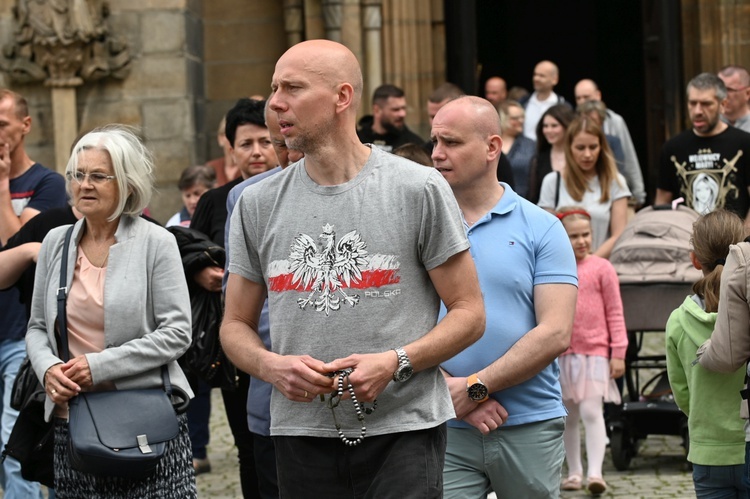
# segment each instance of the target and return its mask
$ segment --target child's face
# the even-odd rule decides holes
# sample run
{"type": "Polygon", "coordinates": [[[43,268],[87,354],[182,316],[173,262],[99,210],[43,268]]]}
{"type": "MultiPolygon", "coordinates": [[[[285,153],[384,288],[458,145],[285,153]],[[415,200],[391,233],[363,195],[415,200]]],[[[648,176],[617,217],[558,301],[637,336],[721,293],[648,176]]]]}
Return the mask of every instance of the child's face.
{"type": "Polygon", "coordinates": [[[573,247],[575,256],[578,261],[582,260],[588,256],[591,250],[592,242],[592,234],[590,221],[586,219],[571,219],[567,217],[562,221],[573,247]]]}
{"type": "Polygon", "coordinates": [[[181,191],[182,200],[191,218],[192,217],[197,206],[197,204],[200,198],[209,188],[202,184],[197,183],[181,191]]]}

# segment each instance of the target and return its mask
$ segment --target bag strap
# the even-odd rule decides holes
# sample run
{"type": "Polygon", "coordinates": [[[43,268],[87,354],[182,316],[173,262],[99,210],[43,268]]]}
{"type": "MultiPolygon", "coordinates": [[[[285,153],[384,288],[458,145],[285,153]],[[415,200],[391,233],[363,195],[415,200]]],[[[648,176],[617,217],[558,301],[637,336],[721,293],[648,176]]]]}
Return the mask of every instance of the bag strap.
{"type": "Polygon", "coordinates": [[[58,333],[60,338],[60,342],[64,361],[67,362],[70,358],[68,345],[67,330],[66,305],[67,295],[68,290],[67,285],[67,267],[69,247],[74,225],[70,225],[66,233],[63,245],[60,274],[59,286],[57,292],[58,313],[57,318],[58,333]]]}
{"type": "Polygon", "coordinates": [[[561,174],[558,170],[556,173],[556,187],[555,196],[554,209],[557,210],[558,208],[559,199],[560,195],[561,177],[561,174]]]}
{"type": "MultiPolygon", "coordinates": [[[[60,270],[60,276],[59,287],[57,291],[58,314],[57,319],[58,331],[64,362],[70,360],[66,311],[67,293],[68,293],[67,282],[67,268],[69,249],[71,239],[74,225],[71,225],[66,232],[63,248],[60,270]]],[[[164,389],[168,396],[171,397],[173,391],[169,376],[167,365],[161,365],[161,372],[164,389]]]]}

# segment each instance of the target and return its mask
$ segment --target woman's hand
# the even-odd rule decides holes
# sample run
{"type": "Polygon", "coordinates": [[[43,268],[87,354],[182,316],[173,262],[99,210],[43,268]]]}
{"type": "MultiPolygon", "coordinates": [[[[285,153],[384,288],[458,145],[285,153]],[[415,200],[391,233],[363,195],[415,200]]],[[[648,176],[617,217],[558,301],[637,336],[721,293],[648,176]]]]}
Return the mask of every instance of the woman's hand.
{"type": "Polygon", "coordinates": [[[71,398],[78,394],[81,390],[80,386],[65,375],[63,371],[64,364],[55,364],[46,371],[44,377],[44,387],[46,392],[52,401],[56,404],[62,404],[66,402],[71,398]]]}
{"type": "Polygon", "coordinates": [[[70,360],[61,366],[62,373],[71,381],[77,384],[82,389],[86,389],[93,386],[93,382],[89,365],[85,355],[81,355],[70,360]]]}

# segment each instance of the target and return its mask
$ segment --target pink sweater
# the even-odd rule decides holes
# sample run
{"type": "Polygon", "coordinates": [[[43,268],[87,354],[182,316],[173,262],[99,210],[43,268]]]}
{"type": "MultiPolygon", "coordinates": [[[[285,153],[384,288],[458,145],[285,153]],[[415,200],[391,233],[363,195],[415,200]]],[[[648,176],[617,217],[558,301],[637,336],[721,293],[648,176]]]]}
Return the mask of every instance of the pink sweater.
{"type": "Polygon", "coordinates": [[[624,359],[628,343],[618,279],[615,269],[607,259],[591,255],[577,263],[578,277],[578,293],[576,309],[570,348],[562,355],[573,353],[600,356],[610,359],[610,348],[612,358],[624,359]]]}

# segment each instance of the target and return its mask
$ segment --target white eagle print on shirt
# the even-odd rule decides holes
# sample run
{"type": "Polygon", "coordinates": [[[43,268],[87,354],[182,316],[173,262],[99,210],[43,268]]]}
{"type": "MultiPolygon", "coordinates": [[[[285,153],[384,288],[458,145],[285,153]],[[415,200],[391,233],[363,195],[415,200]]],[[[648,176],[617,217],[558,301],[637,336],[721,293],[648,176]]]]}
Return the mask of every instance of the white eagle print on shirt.
{"type": "Polygon", "coordinates": [[[368,264],[369,258],[365,243],[359,233],[355,230],[348,232],[336,242],[336,233],[332,224],[326,224],[318,238],[321,244],[320,249],[312,237],[306,234],[299,234],[292,243],[289,260],[289,269],[292,273],[292,284],[299,289],[311,289],[308,296],[297,300],[299,307],[304,310],[308,305],[313,306],[316,311],[322,311],[328,316],[332,310],[340,310],[342,301],[353,307],[360,301],[359,294],[347,294],[343,288],[350,288],[362,279],[362,271],[368,264]]]}

